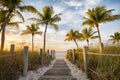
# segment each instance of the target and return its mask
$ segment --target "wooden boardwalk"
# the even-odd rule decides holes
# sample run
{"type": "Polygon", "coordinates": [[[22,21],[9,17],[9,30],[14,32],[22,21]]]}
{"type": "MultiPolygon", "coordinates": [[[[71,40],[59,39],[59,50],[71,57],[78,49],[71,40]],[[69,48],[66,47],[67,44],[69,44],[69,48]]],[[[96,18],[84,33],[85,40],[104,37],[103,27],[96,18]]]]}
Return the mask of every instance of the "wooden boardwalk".
{"type": "Polygon", "coordinates": [[[46,72],[43,76],[38,79],[39,80],[78,80],[71,75],[71,71],[64,60],[62,59],[57,59],[56,62],[51,69],[46,72]]]}

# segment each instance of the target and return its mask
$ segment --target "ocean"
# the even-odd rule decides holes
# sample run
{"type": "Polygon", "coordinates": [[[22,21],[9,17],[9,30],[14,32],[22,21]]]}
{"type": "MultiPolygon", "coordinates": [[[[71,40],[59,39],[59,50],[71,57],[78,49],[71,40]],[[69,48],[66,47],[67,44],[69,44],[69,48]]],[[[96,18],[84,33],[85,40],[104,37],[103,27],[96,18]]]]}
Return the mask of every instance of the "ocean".
{"type": "Polygon", "coordinates": [[[55,55],[56,53],[56,59],[64,59],[66,54],[66,51],[56,51],[55,55]]]}

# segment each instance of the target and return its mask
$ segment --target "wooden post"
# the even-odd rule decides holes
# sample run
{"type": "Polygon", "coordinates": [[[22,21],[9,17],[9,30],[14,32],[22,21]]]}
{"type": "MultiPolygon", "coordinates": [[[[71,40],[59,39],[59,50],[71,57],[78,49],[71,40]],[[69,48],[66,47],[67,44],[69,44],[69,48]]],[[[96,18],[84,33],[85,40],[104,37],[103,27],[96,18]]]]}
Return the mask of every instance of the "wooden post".
{"type": "Polygon", "coordinates": [[[49,48],[47,51],[47,56],[49,56],[49,48]]]}
{"type": "Polygon", "coordinates": [[[51,50],[51,59],[53,59],[53,50],[51,50]]]}
{"type": "Polygon", "coordinates": [[[53,57],[55,60],[55,50],[53,50],[53,57]]]}
{"type": "Polygon", "coordinates": [[[76,50],[74,48],[72,54],[73,62],[75,62],[75,56],[76,50]]]}
{"type": "Polygon", "coordinates": [[[41,63],[43,66],[43,49],[40,49],[40,53],[41,63]]]}
{"type": "Polygon", "coordinates": [[[10,49],[10,54],[14,54],[14,49],[15,45],[13,44],[11,44],[10,49]]]}
{"type": "Polygon", "coordinates": [[[102,55],[104,51],[104,47],[103,43],[101,43],[100,48],[100,54],[102,55]]]}
{"type": "Polygon", "coordinates": [[[89,62],[88,53],[88,47],[86,46],[83,47],[83,51],[84,63],[84,67],[86,75],[87,79],[88,77],[88,67],[89,63],[88,60],[89,62]]]}
{"type": "Polygon", "coordinates": [[[73,61],[71,60],[72,56],[72,50],[71,49],[69,50],[70,54],[70,61],[73,61]]]}
{"type": "Polygon", "coordinates": [[[24,62],[23,60],[24,64],[23,67],[24,65],[23,70],[23,76],[26,77],[27,76],[28,68],[28,46],[24,46],[24,62]]]}

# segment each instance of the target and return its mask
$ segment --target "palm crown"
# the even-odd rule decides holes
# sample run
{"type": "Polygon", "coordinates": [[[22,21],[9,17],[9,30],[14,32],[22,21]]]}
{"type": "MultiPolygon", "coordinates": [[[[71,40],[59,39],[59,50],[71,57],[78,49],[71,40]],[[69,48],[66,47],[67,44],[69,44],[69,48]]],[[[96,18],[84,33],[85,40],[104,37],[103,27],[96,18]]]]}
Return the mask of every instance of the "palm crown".
{"type": "Polygon", "coordinates": [[[76,40],[80,40],[81,36],[78,30],[74,31],[72,28],[66,35],[67,39],[66,37],[65,41],[72,41],[72,39],[75,43],[78,49],[78,45],[76,40]]]}
{"type": "MultiPolygon", "coordinates": [[[[2,8],[4,12],[5,10],[5,15],[7,16],[4,16],[4,20],[1,24],[0,22],[1,26],[0,33],[2,30],[1,43],[1,50],[5,49],[4,48],[5,34],[5,29],[6,25],[10,22],[11,18],[16,14],[24,21],[24,19],[21,13],[19,12],[22,11],[27,11],[35,13],[39,12],[32,6],[26,6],[22,5],[23,1],[21,0],[0,0],[0,5],[2,8]]],[[[17,21],[15,24],[14,22],[14,25],[18,25],[17,21]]]]}
{"type": "Polygon", "coordinates": [[[60,15],[62,14],[55,14],[53,8],[54,7],[49,6],[45,6],[43,9],[43,13],[38,12],[40,13],[38,13],[39,17],[40,18],[30,18],[30,20],[33,20],[37,22],[37,24],[40,24],[45,25],[44,37],[43,48],[44,53],[45,53],[46,45],[46,34],[48,25],[51,25],[56,31],[58,29],[58,25],[56,24],[55,23],[55,22],[59,22],[61,20],[60,15]]]}
{"type": "Polygon", "coordinates": [[[82,40],[86,40],[87,42],[88,47],[89,45],[89,39],[93,39],[98,38],[98,36],[94,36],[97,31],[93,31],[92,28],[87,28],[89,29],[85,28],[82,30],[82,33],[80,33],[82,38],[82,40]]]}
{"type": "Polygon", "coordinates": [[[119,32],[115,32],[114,35],[110,35],[111,39],[109,39],[113,41],[113,44],[118,43],[119,46],[120,37],[120,33],[119,32]]]}
{"type": "Polygon", "coordinates": [[[88,9],[87,13],[86,11],[86,16],[83,17],[83,21],[84,20],[82,24],[83,25],[89,25],[90,27],[94,27],[95,26],[97,28],[99,41],[100,47],[100,53],[102,53],[102,49],[101,38],[99,27],[99,24],[102,23],[113,21],[120,19],[120,14],[114,15],[113,16],[112,11],[114,11],[114,9],[107,10],[105,6],[100,6],[102,7],[98,6],[96,8],[88,9]]]}
{"type": "Polygon", "coordinates": [[[38,25],[34,24],[29,25],[31,26],[26,26],[26,30],[25,30],[20,34],[22,35],[31,34],[32,36],[32,52],[34,49],[34,35],[37,34],[41,35],[42,33],[42,32],[37,30],[39,29],[38,25]]]}

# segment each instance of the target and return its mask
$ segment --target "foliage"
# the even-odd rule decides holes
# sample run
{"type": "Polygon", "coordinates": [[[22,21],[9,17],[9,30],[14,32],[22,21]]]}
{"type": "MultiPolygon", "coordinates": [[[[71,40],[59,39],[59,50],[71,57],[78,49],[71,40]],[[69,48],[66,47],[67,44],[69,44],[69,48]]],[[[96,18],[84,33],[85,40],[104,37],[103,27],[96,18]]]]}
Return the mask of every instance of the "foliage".
{"type": "MultiPolygon", "coordinates": [[[[18,51],[13,55],[9,55],[9,52],[7,51],[3,51],[5,52],[1,54],[0,52],[1,56],[0,54],[0,80],[17,80],[20,76],[21,74],[22,76],[23,68],[23,55],[24,54],[20,53],[24,51],[18,51]],[[6,57],[5,55],[6,53],[6,57]]],[[[41,62],[41,57],[39,53],[40,52],[33,51],[35,52],[29,52],[28,57],[28,70],[36,70],[38,68],[43,66],[41,62]]],[[[44,63],[46,66],[50,64],[51,60],[51,59],[48,60],[48,58],[43,59],[46,60],[49,62],[45,62],[44,63]]]]}
{"type": "Polygon", "coordinates": [[[44,7],[43,7],[42,11],[44,12],[42,13],[39,12],[38,14],[39,18],[30,18],[30,20],[36,21],[37,24],[40,24],[45,25],[44,37],[44,41],[43,44],[44,42],[43,46],[43,50],[45,54],[46,44],[46,34],[48,25],[49,25],[55,29],[56,30],[58,30],[58,25],[54,23],[61,21],[60,15],[62,14],[55,14],[55,13],[52,6],[46,6],[44,7]]]}
{"type": "MultiPolygon", "coordinates": [[[[120,67],[119,68],[120,64],[120,56],[109,56],[105,55],[101,57],[98,53],[97,55],[98,49],[94,48],[95,49],[89,48],[92,49],[88,51],[92,52],[93,51],[97,54],[89,54],[89,65],[88,67],[90,68],[101,75],[105,78],[107,78],[109,80],[119,80],[120,78],[120,71],[119,73],[120,67]]],[[[74,61],[76,62],[73,62],[72,57],[72,53],[70,54],[71,53],[67,53],[66,58],[73,63],[79,68],[83,70],[84,72],[84,64],[83,53],[82,51],[81,53],[82,49],[79,49],[75,54],[75,59],[74,61]]],[[[107,55],[108,54],[116,54],[120,52],[120,47],[116,46],[106,46],[104,49],[107,55]]],[[[103,78],[102,78],[89,70],[89,79],[92,80],[103,80],[103,78]]]]}
{"type": "Polygon", "coordinates": [[[119,32],[115,32],[114,35],[110,35],[111,39],[109,39],[113,41],[113,44],[118,43],[119,46],[120,37],[120,33],[119,32]]]}
{"type": "Polygon", "coordinates": [[[92,28],[87,28],[89,29],[85,28],[84,28],[81,33],[80,33],[83,40],[86,40],[88,47],[89,45],[89,39],[95,39],[99,37],[94,35],[96,34],[95,33],[98,31],[93,31],[92,28]]]}
{"type": "Polygon", "coordinates": [[[66,35],[67,39],[66,37],[65,41],[72,41],[72,39],[75,43],[78,49],[77,39],[78,40],[82,39],[81,38],[81,35],[78,30],[75,30],[71,29],[66,35]]]}
{"type": "Polygon", "coordinates": [[[96,27],[97,28],[99,41],[100,47],[100,49],[102,45],[101,44],[101,37],[100,33],[99,26],[100,23],[104,23],[112,21],[119,20],[120,18],[120,14],[113,15],[112,12],[113,11],[115,10],[113,9],[107,10],[105,6],[97,6],[97,7],[90,9],[88,9],[88,11],[86,13],[87,16],[84,16],[83,19],[82,25],[89,25],[91,27],[96,27]]]}
{"type": "Polygon", "coordinates": [[[22,5],[23,1],[21,0],[0,0],[0,5],[3,10],[1,11],[6,13],[5,14],[4,16],[3,14],[2,21],[2,23],[0,19],[0,23],[1,27],[0,29],[0,33],[2,30],[1,37],[1,50],[5,49],[4,48],[5,38],[5,29],[8,23],[9,24],[10,22],[10,25],[14,25],[18,27],[18,23],[19,23],[21,22],[16,22],[12,21],[13,17],[17,15],[17,16],[21,18],[22,22],[24,22],[24,18],[21,13],[21,12],[25,11],[23,12],[28,11],[33,13],[37,13],[38,11],[32,6],[28,6],[22,5]]]}
{"type": "Polygon", "coordinates": [[[31,26],[25,26],[27,27],[26,30],[25,30],[20,34],[22,35],[31,34],[32,36],[32,52],[34,49],[34,35],[37,34],[41,35],[42,33],[42,31],[38,31],[39,28],[38,25],[34,24],[29,25],[31,26]]]}

